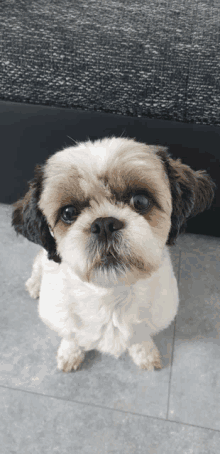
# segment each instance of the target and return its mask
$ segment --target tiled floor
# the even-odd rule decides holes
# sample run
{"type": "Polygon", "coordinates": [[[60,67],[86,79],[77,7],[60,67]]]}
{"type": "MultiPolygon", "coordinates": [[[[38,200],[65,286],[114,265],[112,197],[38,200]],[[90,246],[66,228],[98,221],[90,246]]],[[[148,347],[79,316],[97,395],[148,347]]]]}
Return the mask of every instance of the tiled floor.
{"type": "Polygon", "coordinates": [[[0,237],[1,243],[0,266],[1,292],[0,311],[1,343],[0,372],[0,454],[54,454],[106,454],[219,454],[220,450],[220,256],[220,238],[187,234],[178,239],[177,245],[170,249],[176,275],[179,281],[180,305],[175,323],[154,338],[163,358],[163,369],[151,372],[138,370],[126,353],[118,360],[94,351],[89,352],[79,371],[66,374],[57,370],[55,357],[59,342],[58,337],[44,325],[38,317],[36,300],[32,300],[24,289],[24,283],[30,275],[33,259],[39,248],[14,232],[11,226],[11,206],[0,205],[0,237]]]}

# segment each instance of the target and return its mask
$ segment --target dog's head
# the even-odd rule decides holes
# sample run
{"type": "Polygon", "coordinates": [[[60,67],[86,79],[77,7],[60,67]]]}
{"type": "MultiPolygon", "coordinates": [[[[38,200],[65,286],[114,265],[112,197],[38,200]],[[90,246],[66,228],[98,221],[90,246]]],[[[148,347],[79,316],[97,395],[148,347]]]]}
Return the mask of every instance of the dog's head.
{"type": "Polygon", "coordinates": [[[36,166],[34,179],[30,183],[29,190],[23,199],[14,204],[12,224],[17,232],[48,250],[48,258],[58,262],[66,262],[81,280],[104,286],[108,286],[120,281],[128,284],[151,275],[159,267],[164,246],[174,244],[176,237],[184,230],[187,218],[192,217],[210,207],[214,194],[215,184],[205,171],[193,171],[189,166],[182,164],[179,159],[173,160],[164,147],[146,145],[131,139],[114,137],[90,142],[80,143],[56,153],[47,160],[44,166],[36,166]]]}

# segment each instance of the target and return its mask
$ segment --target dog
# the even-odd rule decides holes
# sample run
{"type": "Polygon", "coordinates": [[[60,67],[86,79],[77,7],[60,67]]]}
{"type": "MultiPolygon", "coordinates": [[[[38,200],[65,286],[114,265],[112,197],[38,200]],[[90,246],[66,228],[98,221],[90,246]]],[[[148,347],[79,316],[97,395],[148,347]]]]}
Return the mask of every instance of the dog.
{"type": "Polygon", "coordinates": [[[56,331],[62,339],[57,354],[57,368],[66,372],[78,369],[85,356],[85,352],[94,349],[118,357],[127,350],[136,365],[143,369],[151,370],[162,367],[160,354],[151,337],[169,326],[176,315],[179,302],[178,289],[169,254],[169,246],[174,244],[179,234],[185,232],[186,220],[210,207],[214,196],[215,183],[204,170],[195,171],[177,159],[172,158],[166,147],[144,144],[132,139],[113,136],[94,141],[79,142],[50,156],[43,165],[36,165],[34,179],[29,182],[29,189],[24,198],[13,204],[12,225],[17,232],[42,247],[34,261],[32,274],[26,283],[26,288],[32,298],[39,298],[39,316],[48,327],[56,331]]]}

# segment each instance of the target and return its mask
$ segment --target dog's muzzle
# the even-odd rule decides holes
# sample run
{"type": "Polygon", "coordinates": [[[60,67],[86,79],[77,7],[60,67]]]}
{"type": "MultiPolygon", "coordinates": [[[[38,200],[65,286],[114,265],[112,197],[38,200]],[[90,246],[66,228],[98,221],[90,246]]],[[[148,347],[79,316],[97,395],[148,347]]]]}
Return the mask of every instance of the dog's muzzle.
{"type": "Polygon", "coordinates": [[[91,225],[91,234],[92,238],[93,250],[94,251],[98,252],[99,257],[98,261],[99,265],[97,266],[113,266],[117,265],[120,260],[117,251],[116,253],[117,247],[120,241],[116,236],[116,233],[124,228],[125,224],[121,221],[113,217],[100,217],[95,220],[91,225]]]}

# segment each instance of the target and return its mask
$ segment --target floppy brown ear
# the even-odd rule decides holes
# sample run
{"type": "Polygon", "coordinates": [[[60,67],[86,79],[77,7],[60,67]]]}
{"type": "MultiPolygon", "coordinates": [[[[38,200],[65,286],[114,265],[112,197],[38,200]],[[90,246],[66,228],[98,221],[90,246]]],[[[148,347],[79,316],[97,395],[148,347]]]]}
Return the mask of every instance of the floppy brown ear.
{"type": "Polygon", "coordinates": [[[179,158],[175,160],[171,158],[166,149],[162,147],[157,153],[163,163],[166,172],[169,179],[173,206],[171,218],[171,227],[166,245],[176,244],[175,243],[177,236],[185,230],[187,219],[191,218],[207,209],[209,209],[212,203],[216,186],[214,182],[205,170],[201,170],[195,171],[185,164],[183,164],[179,158]]]}
{"type": "Polygon", "coordinates": [[[43,173],[43,167],[39,165],[35,169],[34,179],[29,182],[29,189],[24,197],[13,204],[12,225],[17,233],[22,235],[32,242],[38,244],[48,251],[48,259],[60,263],[61,259],[57,253],[55,240],[50,233],[48,224],[45,217],[39,208],[38,204],[42,189],[43,173]]]}

